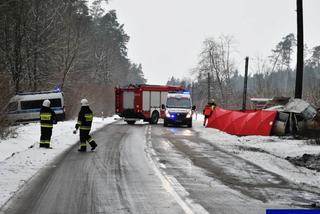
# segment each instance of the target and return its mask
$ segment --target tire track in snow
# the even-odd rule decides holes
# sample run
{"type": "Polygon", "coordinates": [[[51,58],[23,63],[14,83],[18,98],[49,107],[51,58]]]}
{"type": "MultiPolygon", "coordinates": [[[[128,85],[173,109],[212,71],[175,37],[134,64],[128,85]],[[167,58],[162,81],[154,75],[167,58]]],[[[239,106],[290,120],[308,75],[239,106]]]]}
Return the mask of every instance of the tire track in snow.
{"type": "Polygon", "coordinates": [[[174,176],[167,175],[161,168],[163,164],[160,163],[155,151],[152,146],[151,127],[152,126],[148,125],[145,130],[146,136],[146,146],[147,144],[146,153],[147,157],[150,161],[151,165],[154,170],[156,174],[160,179],[162,183],[164,188],[173,196],[176,201],[185,212],[185,213],[190,214],[198,213],[203,214],[208,214],[208,212],[199,204],[194,202],[192,199],[188,198],[189,194],[185,189],[178,181],[174,176]]]}

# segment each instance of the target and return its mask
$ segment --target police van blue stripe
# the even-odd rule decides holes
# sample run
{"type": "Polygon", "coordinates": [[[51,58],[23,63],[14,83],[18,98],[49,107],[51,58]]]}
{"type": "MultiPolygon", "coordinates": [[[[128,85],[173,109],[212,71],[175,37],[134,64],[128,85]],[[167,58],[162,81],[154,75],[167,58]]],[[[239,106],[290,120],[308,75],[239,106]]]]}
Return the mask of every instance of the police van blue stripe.
{"type": "MultiPolygon", "coordinates": [[[[35,109],[20,110],[11,112],[7,113],[9,114],[15,114],[30,113],[40,113],[41,108],[40,110],[40,108],[37,108],[35,109]]],[[[59,113],[63,112],[64,108],[63,110],[63,107],[52,107],[50,108],[56,112],[54,113],[59,113]]]]}

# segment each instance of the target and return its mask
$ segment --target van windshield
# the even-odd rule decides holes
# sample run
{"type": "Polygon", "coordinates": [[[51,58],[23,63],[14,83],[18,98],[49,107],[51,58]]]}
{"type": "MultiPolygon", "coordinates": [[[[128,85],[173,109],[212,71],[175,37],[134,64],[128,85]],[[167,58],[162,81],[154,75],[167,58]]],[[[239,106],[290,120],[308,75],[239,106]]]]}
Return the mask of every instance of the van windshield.
{"type": "Polygon", "coordinates": [[[166,107],[171,108],[191,108],[191,103],[190,99],[186,98],[179,98],[171,97],[167,99],[166,107]]]}

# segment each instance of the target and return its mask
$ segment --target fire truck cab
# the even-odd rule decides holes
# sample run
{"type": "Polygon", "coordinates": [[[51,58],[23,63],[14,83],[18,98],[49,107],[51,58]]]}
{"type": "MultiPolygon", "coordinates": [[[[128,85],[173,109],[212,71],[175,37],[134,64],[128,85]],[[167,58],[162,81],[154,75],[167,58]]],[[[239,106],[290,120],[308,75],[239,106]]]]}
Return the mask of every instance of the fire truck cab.
{"type": "Polygon", "coordinates": [[[182,86],[173,86],[151,85],[130,85],[126,87],[115,87],[115,110],[116,114],[123,118],[129,124],[134,124],[138,120],[143,120],[152,124],[157,124],[159,119],[165,117],[165,110],[161,108],[166,102],[168,92],[175,91],[180,91],[184,89],[182,86]]]}

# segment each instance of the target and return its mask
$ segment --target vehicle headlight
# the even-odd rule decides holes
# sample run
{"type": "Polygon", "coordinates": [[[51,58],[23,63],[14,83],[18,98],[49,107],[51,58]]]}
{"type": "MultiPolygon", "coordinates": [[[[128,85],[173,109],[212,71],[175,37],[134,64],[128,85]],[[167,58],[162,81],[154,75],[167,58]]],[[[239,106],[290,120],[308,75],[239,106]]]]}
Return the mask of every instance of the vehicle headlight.
{"type": "Polygon", "coordinates": [[[170,118],[170,114],[168,110],[166,110],[165,113],[166,117],[170,118]]]}
{"type": "Polygon", "coordinates": [[[192,111],[189,111],[186,116],[186,118],[190,118],[192,115],[192,111]]]}

